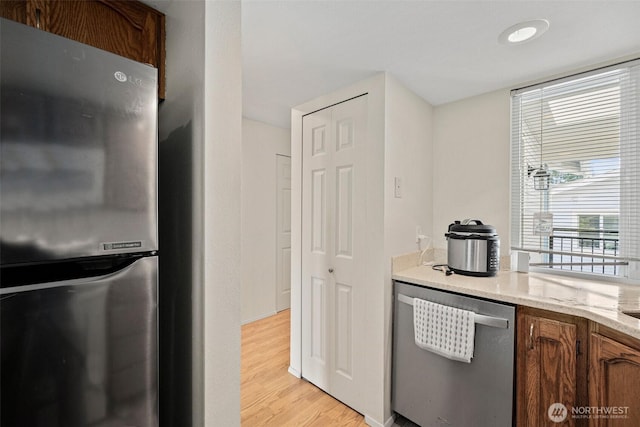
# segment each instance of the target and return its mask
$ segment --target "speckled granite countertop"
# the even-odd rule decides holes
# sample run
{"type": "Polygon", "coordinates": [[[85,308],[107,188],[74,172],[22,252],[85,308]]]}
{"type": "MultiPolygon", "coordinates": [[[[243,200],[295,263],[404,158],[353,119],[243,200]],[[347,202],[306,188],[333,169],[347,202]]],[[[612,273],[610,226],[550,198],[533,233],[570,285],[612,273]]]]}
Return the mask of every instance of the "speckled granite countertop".
{"type": "Polygon", "coordinates": [[[448,291],[547,310],[586,318],[634,337],[640,339],[640,320],[623,313],[623,311],[640,312],[640,286],[629,285],[532,272],[522,273],[511,271],[501,271],[494,277],[473,277],[454,274],[447,277],[443,272],[434,270],[429,266],[417,266],[417,257],[411,254],[394,258],[392,279],[396,280],[448,291]]]}

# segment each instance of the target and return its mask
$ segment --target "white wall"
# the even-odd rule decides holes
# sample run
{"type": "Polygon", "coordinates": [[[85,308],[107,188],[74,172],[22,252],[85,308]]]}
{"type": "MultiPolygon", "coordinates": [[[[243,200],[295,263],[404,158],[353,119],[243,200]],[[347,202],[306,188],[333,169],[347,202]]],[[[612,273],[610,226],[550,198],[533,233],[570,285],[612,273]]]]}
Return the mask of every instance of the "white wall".
{"type": "Polygon", "coordinates": [[[432,139],[433,125],[432,121],[433,107],[388,74],[386,80],[385,157],[385,248],[391,256],[418,249],[415,242],[416,226],[420,226],[424,235],[432,236],[433,208],[432,196],[433,178],[433,143],[432,139]],[[402,185],[400,199],[394,196],[394,177],[400,177],[402,185]]]}
{"type": "MultiPolygon", "coordinates": [[[[385,120],[384,191],[385,208],[384,225],[384,259],[389,260],[395,255],[416,251],[418,247],[415,241],[416,226],[420,226],[424,235],[432,236],[433,210],[432,190],[433,184],[433,144],[432,137],[433,125],[432,121],[433,107],[401,84],[393,77],[387,74],[385,81],[385,120]],[[396,177],[401,178],[401,198],[395,198],[394,186],[396,177]]],[[[392,296],[391,265],[389,261],[385,265],[384,287],[382,287],[385,311],[383,328],[385,332],[384,339],[383,369],[385,373],[383,401],[384,415],[382,419],[387,420],[391,415],[390,401],[391,385],[392,319],[392,296]]]]}
{"type": "Polygon", "coordinates": [[[446,241],[444,234],[452,221],[468,218],[479,219],[488,224],[495,226],[501,241],[501,256],[509,256],[510,225],[510,90],[500,90],[436,107],[433,116],[433,141],[434,145],[433,158],[433,229],[435,248],[446,249],[446,241]]]}
{"type": "Polygon", "coordinates": [[[241,212],[242,233],[241,248],[242,270],[241,275],[242,297],[242,322],[247,323],[276,313],[276,223],[276,154],[291,156],[290,130],[244,118],[242,122],[242,171],[241,194],[242,201],[241,212]]]}
{"type": "Polygon", "coordinates": [[[204,90],[205,108],[204,145],[202,154],[203,180],[202,196],[203,204],[203,232],[204,242],[202,255],[204,264],[202,285],[204,373],[204,426],[240,426],[240,244],[241,229],[240,218],[241,211],[240,192],[242,109],[241,5],[240,1],[206,1],[204,17],[205,27],[205,83],[204,90]]]}
{"type": "MultiPolygon", "coordinates": [[[[191,355],[192,363],[180,367],[174,378],[186,377],[193,381],[191,408],[179,408],[167,424],[203,426],[240,426],[240,188],[242,95],[241,90],[240,1],[200,1],[174,0],[157,3],[167,16],[167,96],[160,109],[159,126],[161,166],[160,179],[166,186],[165,198],[160,201],[160,219],[169,222],[160,230],[167,244],[160,248],[161,258],[174,260],[169,270],[160,271],[161,294],[163,284],[172,283],[173,301],[167,312],[191,319],[192,330],[180,330],[181,322],[174,323],[175,331],[170,335],[181,340],[170,344],[172,352],[179,353],[183,350],[191,355]],[[172,198],[181,191],[190,193],[186,198],[172,198]],[[181,411],[186,412],[186,419],[180,419],[181,411]]],[[[179,388],[175,394],[177,398],[190,391],[179,388]]],[[[168,355],[161,352],[161,363],[168,355]]]]}

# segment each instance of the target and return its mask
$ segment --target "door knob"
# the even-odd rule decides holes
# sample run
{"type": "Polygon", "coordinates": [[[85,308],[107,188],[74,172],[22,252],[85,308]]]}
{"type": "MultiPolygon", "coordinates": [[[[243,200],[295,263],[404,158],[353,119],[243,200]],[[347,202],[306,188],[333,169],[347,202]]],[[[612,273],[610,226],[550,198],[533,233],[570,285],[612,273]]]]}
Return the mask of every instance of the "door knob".
{"type": "Polygon", "coordinates": [[[334,271],[334,269],[333,268],[329,268],[328,271],[329,273],[333,273],[334,271]]]}

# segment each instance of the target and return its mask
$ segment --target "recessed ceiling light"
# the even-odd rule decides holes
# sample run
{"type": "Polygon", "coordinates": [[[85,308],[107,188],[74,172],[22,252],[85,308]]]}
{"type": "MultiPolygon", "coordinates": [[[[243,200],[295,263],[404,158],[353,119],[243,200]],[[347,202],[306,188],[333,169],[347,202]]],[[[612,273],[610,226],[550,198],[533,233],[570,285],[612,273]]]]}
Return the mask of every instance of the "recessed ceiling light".
{"type": "Polygon", "coordinates": [[[542,19],[538,19],[519,23],[508,28],[502,32],[498,38],[498,41],[503,44],[518,44],[529,41],[539,37],[549,29],[549,21],[542,19]]]}

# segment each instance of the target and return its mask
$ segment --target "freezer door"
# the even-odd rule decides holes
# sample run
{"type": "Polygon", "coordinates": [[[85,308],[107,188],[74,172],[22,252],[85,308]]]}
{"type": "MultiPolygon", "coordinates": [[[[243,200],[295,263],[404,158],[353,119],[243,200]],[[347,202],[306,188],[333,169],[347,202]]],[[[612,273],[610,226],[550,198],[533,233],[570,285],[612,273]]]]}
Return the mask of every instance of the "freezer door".
{"type": "Polygon", "coordinates": [[[157,257],[147,257],[140,259],[122,271],[99,278],[0,289],[0,366],[1,398],[0,423],[1,427],[71,427],[98,426],[121,427],[157,427],[157,257]]]}
{"type": "Polygon", "coordinates": [[[156,219],[157,205],[157,70],[149,66],[30,27],[0,18],[0,246],[0,265],[44,262],[90,256],[100,256],[128,252],[145,252],[157,249],[156,219]]]}

